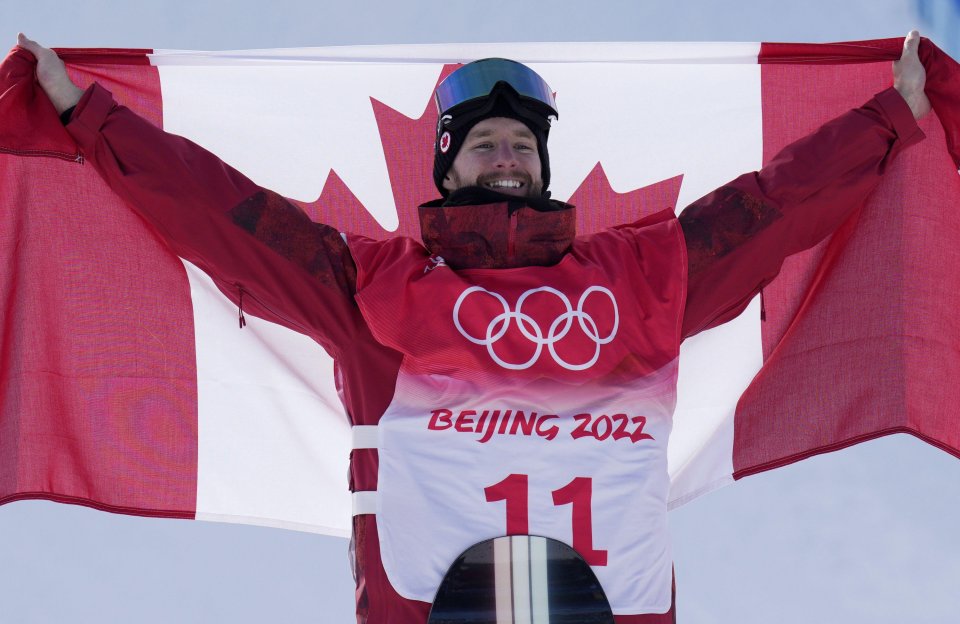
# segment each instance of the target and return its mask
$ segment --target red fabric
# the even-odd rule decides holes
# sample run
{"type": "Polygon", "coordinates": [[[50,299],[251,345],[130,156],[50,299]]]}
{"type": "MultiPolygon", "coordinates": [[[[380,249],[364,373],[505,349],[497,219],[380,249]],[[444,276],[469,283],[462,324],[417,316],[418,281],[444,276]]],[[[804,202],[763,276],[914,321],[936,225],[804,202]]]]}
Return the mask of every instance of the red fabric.
{"type": "Polygon", "coordinates": [[[398,594],[391,585],[382,564],[376,519],[374,515],[354,516],[354,529],[353,533],[356,571],[358,572],[356,596],[358,624],[408,624],[427,621],[431,606],[430,603],[406,599],[398,594]]]}
{"type": "MultiPolygon", "coordinates": [[[[821,65],[860,64],[900,59],[904,38],[831,43],[786,43],[762,42],[758,60],[760,64],[788,64],[821,65]]],[[[929,41],[923,38],[924,43],[929,41]]]]}
{"type": "Polygon", "coordinates": [[[0,117],[4,122],[0,127],[0,153],[8,153],[23,156],[48,156],[70,161],[80,161],[80,152],[59,121],[53,106],[34,79],[34,63],[30,54],[19,48],[13,48],[0,68],[0,117]]]}
{"type": "Polygon", "coordinates": [[[98,74],[102,73],[92,68],[96,66],[111,67],[109,74],[114,75],[112,68],[121,65],[151,66],[148,55],[153,53],[152,49],[89,48],[53,48],[59,58],[70,66],[84,65],[89,66],[90,71],[98,74]]]}
{"type": "MultiPolygon", "coordinates": [[[[887,39],[827,44],[791,43],[762,43],[758,61],[763,65],[786,64],[825,65],[856,64],[875,62],[887,69],[886,61],[898,60],[902,52],[904,38],[887,39]]],[[[955,164],[960,168],[960,114],[956,113],[960,100],[960,65],[926,38],[921,38],[918,54],[927,72],[926,92],[944,128],[947,146],[955,164]]]]}
{"type": "MultiPolygon", "coordinates": [[[[0,320],[0,503],[21,498],[47,498],[131,514],[190,518],[194,516],[196,489],[196,375],[193,351],[192,315],[183,267],[158,239],[147,233],[92,169],[74,161],[77,151],[39,87],[22,76],[33,73],[33,57],[18,48],[8,57],[0,83],[0,106],[4,121],[0,146],[28,146],[33,153],[57,158],[21,158],[0,154],[0,183],[6,191],[0,203],[0,292],[7,293],[0,320]],[[109,244],[104,244],[103,233],[110,232],[109,244]],[[16,123],[6,123],[17,110],[16,123]]],[[[119,93],[149,120],[160,124],[160,89],[156,70],[132,66],[106,67],[92,63],[70,73],[83,86],[95,78],[119,93]]],[[[141,51],[126,55],[141,65],[146,59],[141,51]]]]}
{"type": "MultiPolygon", "coordinates": [[[[955,246],[960,227],[960,178],[946,147],[948,138],[934,114],[920,123],[928,139],[899,155],[864,208],[827,241],[809,251],[789,258],[777,279],[763,291],[766,319],[763,325],[764,367],[739,402],[735,422],[734,467],[737,478],[888,433],[904,431],[959,455],[960,430],[955,423],[956,404],[960,403],[960,353],[960,320],[955,312],[960,301],[960,257],[955,246]]],[[[787,144],[890,83],[889,64],[784,66],[782,60],[762,66],[765,161],[787,144]]],[[[929,72],[937,78],[927,91],[934,101],[954,103],[941,108],[945,126],[957,128],[958,102],[937,87],[950,81],[935,68],[929,72]]]]}

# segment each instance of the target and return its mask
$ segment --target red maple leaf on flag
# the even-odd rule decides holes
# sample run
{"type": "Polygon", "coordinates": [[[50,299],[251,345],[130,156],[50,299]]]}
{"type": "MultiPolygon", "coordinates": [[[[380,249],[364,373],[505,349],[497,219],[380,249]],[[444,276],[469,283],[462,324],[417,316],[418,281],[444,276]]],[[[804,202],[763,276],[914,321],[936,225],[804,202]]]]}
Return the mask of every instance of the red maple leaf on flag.
{"type": "MultiPolygon", "coordinates": [[[[398,235],[419,238],[418,205],[440,196],[433,183],[433,156],[437,115],[432,98],[428,96],[424,112],[415,120],[371,97],[371,101],[378,126],[399,221],[398,229],[392,232],[383,228],[333,169],[330,172],[319,197],[315,202],[296,202],[314,220],[328,224],[342,231],[380,239],[398,235]]],[[[618,224],[631,222],[666,208],[675,208],[683,176],[677,176],[621,194],[613,190],[599,161],[569,199],[569,203],[579,206],[577,227],[580,234],[592,233],[618,224]]],[[[455,64],[444,65],[436,84],[460,66],[455,64]]]]}
{"type": "Polygon", "coordinates": [[[623,223],[629,223],[668,208],[675,209],[680,191],[683,176],[679,175],[624,193],[619,193],[613,190],[599,161],[567,201],[572,204],[579,207],[577,217],[577,231],[581,234],[591,233],[623,223]]]}

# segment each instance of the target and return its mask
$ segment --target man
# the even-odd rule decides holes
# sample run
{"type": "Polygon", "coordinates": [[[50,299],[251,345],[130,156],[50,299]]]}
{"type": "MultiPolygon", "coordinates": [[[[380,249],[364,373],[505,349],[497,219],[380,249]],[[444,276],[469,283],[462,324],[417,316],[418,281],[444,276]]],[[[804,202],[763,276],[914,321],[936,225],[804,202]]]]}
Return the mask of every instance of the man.
{"type": "Polygon", "coordinates": [[[55,54],[23,38],[20,43],[38,57],[38,78],[86,156],[110,185],[166,238],[176,253],[204,269],[241,305],[313,337],[336,359],[341,393],[356,433],[351,465],[359,619],[374,622],[423,622],[442,573],[472,543],[502,534],[532,533],[567,539],[594,568],[622,624],[673,620],[671,560],[666,530],[666,446],[675,398],[678,349],[681,339],[731,318],[776,274],[785,256],[815,244],[842,222],[873,188],[892,157],[922,136],[914,121],[929,110],[913,32],[894,71],[895,86],[790,147],[759,172],[742,176],[688,207],[677,220],[671,210],[588,237],[575,237],[574,207],[549,199],[548,133],[556,108],[550,88],[527,67],[498,58],[463,66],[436,89],[439,114],[433,178],[443,198],[420,207],[423,244],[402,238],[374,242],[313,223],[285,200],[253,183],[189,141],[163,133],[119,106],[97,85],[83,92],[70,82],[55,54]]]}

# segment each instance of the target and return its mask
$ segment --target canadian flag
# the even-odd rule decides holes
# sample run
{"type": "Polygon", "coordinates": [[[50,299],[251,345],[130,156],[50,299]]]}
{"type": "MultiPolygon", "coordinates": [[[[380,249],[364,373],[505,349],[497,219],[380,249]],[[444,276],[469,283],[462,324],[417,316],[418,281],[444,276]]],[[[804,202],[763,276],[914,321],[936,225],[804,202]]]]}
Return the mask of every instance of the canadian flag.
{"type": "MultiPolygon", "coordinates": [[[[31,497],[81,504],[121,513],[259,524],[347,536],[352,508],[346,478],[351,436],[333,381],[333,362],[320,346],[288,329],[248,314],[246,328],[238,330],[238,310],[200,270],[176,257],[159,237],[109,191],[76,148],[33,78],[33,59],[17,48],[0,70],[0,503],[31,497]]],[[[495,55],[530,64],[556,91],[561,117],[550,132],[553,197],[579,205],[581,234],[635,219],[653,207],[682,207],[745,171],[757,169],[785,145],[890,86],[890,61],[899,57],[902,39],[842,44],[545,44],[382,46],[209,53],[150,50],[59,50],[77,84],[99,81],[120,101],[164,129],[193,139],[262,185],[298,202],[312,219],[374,237],[417,236],[415,206],[436,196],[431,173],[436,114],[430,97],[437,82],[461,62],[495,55]]],[[[935,113],[921,120],[927,139],[899,156],[863,209],[827,241],[788,260],[780,276],[735,320],[686,341],[681,357],[680,396],[670,450],[673,506],[741,477],[886,434],[903,431],[960,455],[960,316],[960,214],[960,67],[925,40],[921,47],[935,113]]]]}

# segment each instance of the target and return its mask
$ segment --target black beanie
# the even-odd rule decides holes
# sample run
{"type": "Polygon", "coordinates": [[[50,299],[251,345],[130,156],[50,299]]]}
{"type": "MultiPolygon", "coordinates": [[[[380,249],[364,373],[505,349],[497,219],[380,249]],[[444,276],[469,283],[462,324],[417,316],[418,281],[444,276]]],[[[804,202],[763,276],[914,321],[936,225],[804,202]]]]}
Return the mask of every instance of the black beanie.
{"type": "Polygon", "coordinates": [[[501,83],[488,97],[479,103],[473,102],[463,105],[463,109],[452,108],[438,125],[435,147],[434,169],[433,173],[435,184],[443,197],[448,197],[449,191],[443,187],[444,180],[470,130],[478,123],[486,119],[500,117],[514,119],[524,123],[536,138],[541,167],[542,190],[545,194],[550,180],[549,157],[547,149],[547,141],[550,124],[548,119],[523,106],[514,90],[505,83],[501,83]]]}

